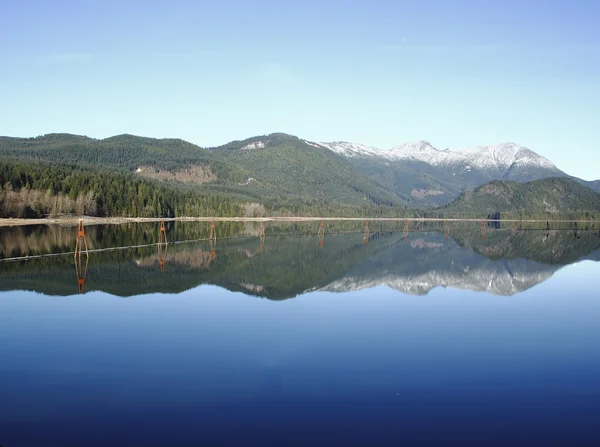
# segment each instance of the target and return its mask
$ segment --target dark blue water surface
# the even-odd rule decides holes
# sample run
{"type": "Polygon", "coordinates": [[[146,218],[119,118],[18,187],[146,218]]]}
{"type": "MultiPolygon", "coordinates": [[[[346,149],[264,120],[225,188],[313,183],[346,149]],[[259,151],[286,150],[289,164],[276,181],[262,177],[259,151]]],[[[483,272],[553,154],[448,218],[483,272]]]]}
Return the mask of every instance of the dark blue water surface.
{"type": "Polygon", "coordinates": [[[412,295],[385,285],[347,287],[345,292],[313,291],[280,302],[204,284],[179,293],[152,293],[123,298],[99,291],[66,297],[22,290],[0,292],[0,445],[7,446],[347,445],[600,445],[600,264],[586,260],[552,270],[540,283],[507,295],[436,286],[426,294],[412,295]]]}

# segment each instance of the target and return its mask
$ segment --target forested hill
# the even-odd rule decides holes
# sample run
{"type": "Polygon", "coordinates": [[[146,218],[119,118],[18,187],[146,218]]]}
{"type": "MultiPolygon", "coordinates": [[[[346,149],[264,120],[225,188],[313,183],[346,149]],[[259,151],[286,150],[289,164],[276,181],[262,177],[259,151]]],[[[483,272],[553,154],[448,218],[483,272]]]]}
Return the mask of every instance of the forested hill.
{"type": "Polygon", "coordinates": [[[124,134],[100,140],[71,134],[50,134],[34,138],[20,138],[0,137],[0,156],[57,163],[72,166],[110,167],[126,171],[135,171],[142,166],[172,171],[195,165],[205,165],[219,177],[233,181],[240,181],[246,178],[247,173],[242,169],[227,164],[214,158],[211,152],[193,144],[179,139],[155,139],[124,134]]]}
{"type": "Polygon", "coordinates": [[[251,138],[243,141],[235,141],[211,150],[219,159],[238,166],[242,166],[253,176],[246,186],[248,191],[267,196],[274,193],[288,197],[297,196],[310,200],[320,200],[352,205],[372,204],[393,207],[401,207],[406,203],[392,192],[379,186],[355,169],[347,159],[322,147],[286,134],[278,133],[269,135],[251,138]]]}
{"type": "Polygon", "coordinates": [[[208,150],[178,139],[156,139],[125,135],[99,140],[68,134],[51,134],[34,138],[0,138],[0,156],[5,160],[50,163],[78,171],[84,169],[96,172],[103,169],[131,174],[136,178],[141,177],[164,181],[171,185],[191,184],[198,193],[234,198],[240,201],[260,203],[272,210],[284,210],[301,213],[315,212],[315,206],[392,207],[402,208],[405,202],[393,193],[382,188],[354,169],[346,159],[323,148],[285,134],[275,134],[232,143],[208,150]]]}
{"type": "Polygon", "coordinates": [[[447,212],[464,213],[480,213],[497,216],[506,213],[520,213],[531,217],[536,214],[579,213],[585,212],[594,213],[600,212],[600,195],[589,188],[569,178],[549,178],[525,183],[520,183],[513,181],[492,181],[471,191],[462,193],[460,197],[450,204],[442,209],[447,212]]]}
{"type": "Polygon", "coordinates": [[[166,217],[211,215],[230,216],[243,216],[242,202],[238,199],[208,194],[203,191],[184,185],[171,185],[138,177],[125,172],[85,168],[75,168],[59,165],[0,159],[0,217],[19,217],[30,218],[71,214],[99,216],[166,217]]]}

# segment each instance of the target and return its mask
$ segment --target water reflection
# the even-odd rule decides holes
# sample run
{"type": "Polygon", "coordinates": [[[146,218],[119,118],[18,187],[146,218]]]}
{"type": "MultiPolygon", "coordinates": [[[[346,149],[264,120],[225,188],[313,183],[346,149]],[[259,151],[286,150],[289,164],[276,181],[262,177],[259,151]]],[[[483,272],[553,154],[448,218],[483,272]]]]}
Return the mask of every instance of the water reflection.
{"type": "Polygon", "coordinates": [[[19,259],[0,262],[0,322],[0,442],[4,445],[253,445],[268,438],[273,445],[365,445],[572,445],[597,445],[600,366],[598,280],[600,231],[591,225],[503,225],[497,222],[384,223],[358,222],[267,223],[159,223],[84,227],[90,254],[72,257],[77,231],[72,227],[37,227],[0,229],[0,255],[19,259]],[[248,295],[277,300],[303,296],[274,304],[248,295]],[[45,295],[64,296],[85,293],[73,299],[52,299],[45,295]],[[149,294],[129,301],[108,295],[126,297],[149,294]]]}
{"type": "MultiPolygon", "coordinates": [[[[76,255],[75,268],[79,293],[97,290],[120,296],[131,296],[149,293],[177,293],[205,284],[214,284],[230,290],[273,299],[291,298],[314,289],[342,292],[384,285],[406,294],[423,295],[438,287],[484,291],[498,295],[513,295],[545,281],[563,266],[585,259],[600,261],[600,231],[591,224],[565,225],[555,229],[549,224],[537,227],[511,224],[503,227],[498,223],[416,222],[412,230],[408,221],[399,223],[371,222],[320,222],[316,224],[289,223],[239,222],[181,223],[161,222],[157,231],[157,224],[85,227],[90,247],[89,261],[76,255]]],[[[0,290],[27,289],[50,295],[71,295],[73,263],[68,256],[43,256],[49,253],[68,253],[74,244],[72,228],[48,227],[2,229],[2,258],[26,256],[26,260],[0,262],[0,290]],[[71,233],[71,242],[62,232],[71,233]]]]}
{"type": "Polygon", "coordinates": [[[84,292],[84,288],[85,282],[87,275],[89,256],[85,256],[85,261],[82,267],[82,260],[81,256],[76,256],[74,261],[75,267],[75,271],[77,279],[78,291],[80,294],[84,292]]]}

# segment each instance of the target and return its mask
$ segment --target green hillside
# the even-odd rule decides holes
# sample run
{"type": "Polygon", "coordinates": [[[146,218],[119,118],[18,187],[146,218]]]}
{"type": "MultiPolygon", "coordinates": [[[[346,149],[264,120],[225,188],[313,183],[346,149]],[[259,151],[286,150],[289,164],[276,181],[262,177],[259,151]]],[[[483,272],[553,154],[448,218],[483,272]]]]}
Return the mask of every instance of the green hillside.
{"type": "Polygon", "coordinates": [[[101,140],[70,134],[50,134],[33,138],[20,138],[0,137],[0,156],[57,163],[72,166],[107,167],[127,171],[134,171],[141,166],[146,166],[173,171],[192,165],[206,165],[216,174],[217,178],[229,181],[240,181],[246,177],[244,170],[215,159],[210,152],[191,143],[178,139],[158,139],[127,135],[120,135],[101,140]]]}
{"type": "Polygon", "coordinates": [[[552,215],[574,213],[581,214],[582,212],[595,213],[600,212],[600,195],[589,188],[569,178],[550,178],[524,183],[520,183],[513,181],[492,181],[471,191],[464,192],[454,201],[442,209],[447,212],[464,213],[484,213],[490,215],[496,215],[506,213],[519,213],[529,216],[536,214],[552,215]]]}
{"type": "MultiPolygon", "coordinates": [[[[130,180],[145,178],[176,184],[189,183],[198,194],[233,198],[241,202],[258,202],[273,210],[277,209],[289,212],[309,213],[317,208],[322,211],[331,206],[403,207],[404,202],[393,193],[379,186],[354,169],[346,159],[321,148],[314,147],[297,138],[284,134],[274,134],[231,143],[211,150],[204,149],[179,139],[157,139],[126,135],[121,135],[101,140],[69,134],[50,134],[34,138],[18,138],[0,137],[0,156],[6,164],[12,161],[51,165],[56,169],[60,168],[80,172],[116,172],[131,175],[130,180]],[[244,149],[249,143],[265,141],[265,147],[252,150],[244,149]]],[[[84,184],[83,193],[90,191],[84,184]]],[[[70,172],[58,177],[70,177],[70,172]]],[[[42,193],[48,186],[44,183],[42,193]]]]}
{"type": "Polygon", "coordinates": [[[96,216],[168,217],[213,215],[230,216],[242,215],[242,202],[234,198],[210,194],[200,188],[193,188],[188,185],[175,185],[137,177],[130,173],[94,167],[76,167],[47,163],[36,163],[30,160],[0,159],[0,217],[15,217],[26,218],[74,214],[96,216]]]}
{"type": "Polygon", "coordinates": [[[294,136],[278,133],[230,143],[212,150],[219,159],[243,167],[247,170],[250,176],[244,187],[246,191],[259,195],[263,202],[274,196],[284,201],[290,198],[299,197],[312,201],[330,201],[336,203],[355,205],[371,204],[391,207],[403,205],[404,201],[392,192],[377,185],[355,169],[347,159],[321,147],[316,147],[294,136]]]}
{"type": "Polygon", "coordinates": [[[450,171],[446,172],[439,170],[433,173],[430,166],[420,163],[412,162],[408,163],[386,162],[376,159],[364,157],[363,158],[349,159],[356,169],[379,186],[393,192],[399,197],[406,201],[408,206],[424,208],[444,205],[457,196],[464,190],[464,185],[456,180],[450,171]]]}

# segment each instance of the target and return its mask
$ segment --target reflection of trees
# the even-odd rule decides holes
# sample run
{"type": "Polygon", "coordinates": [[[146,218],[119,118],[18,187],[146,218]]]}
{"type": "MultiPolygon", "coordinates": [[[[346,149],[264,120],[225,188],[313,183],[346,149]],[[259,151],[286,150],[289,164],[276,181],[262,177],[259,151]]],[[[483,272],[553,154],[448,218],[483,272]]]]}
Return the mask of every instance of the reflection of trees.
{"type": "MultiPolygon", "coordinates": [[[[77,226],[47,225],[29,225],[0,228],[0,258],[27,256],[54,253],[69,252],[74,250],[75,242],[73,234],[77,226]]],[[[85,225],[86,239],[90,250],[105,248],[123,247],[158,243],[160,234],[155,223],[149,222],[130,225],[85,225]]],[[[204,222],[195,222],[187,223],[167,221],[165,225],[169,241],[178,241],[208,239],[210,232],[210,223],[204,222]]],[[[237,235],[243,235],[243,224],[236,222],[217,222],[216,226],[220,236],[225,238],[237,235]]]]}
{"type": "Polygon", "coordinates": [[[473,232],[462,231],[452,236],[462,247],[471,248],[478,253],[490,259],[525,259],[550,264],[569,264],[594,251],[600,249],[600,240],[591,229],[581,231],[572,229],[555,230],[538,229],[520,230],[516,233],[507,229],[499,231],[487,229],[485,240],[477,238],[473,232]]]}
{"type": "MultiPolygon", "coordinates": [[[[450,241],[445,241],[444,224],[440,223],[434,232],[409,233],[409,244],[403,243],[404,231],[401,223],[395,223],[395,233],[370,230],[368,250],[363,241],[365,221],[354,223],[354,232],[337,235],[327,223],[327,243],[320,247],[319,222],[300,228],[309,235],[279,236],[281,229],[270,223],[266,229],[266,236],[261,238],[259,222],[253,227],[242,227],[242,233],[253,233],[252,237],[219,240],[217,256],[212,256],[209,240],[168,245],[168,252],[161,252],[156,245],[131,249],[93,253],[85,285],[86,290],[101,290],[121,296],[155,292],[176,293],[204,284],[215,284],[229,289],[276,299],[283,299],[351,277],[365,283],[381,278],[382,272],[391,277],[409,278],[416,274],[423,276],[430,272],[450,276],[459,273],[469,280],[460,266],[472,266],[485,261],[488,270],[503,265],[504,260],[518,260],[518,273],[527,273],[528,269],[540,273],[539,278],[547,278],[560,265],[576,261],[590,255],[600,258],[594,251],[600,249],[600,238],[593,231],[578,230],[576,238],[573,231],[550,230],[544,242],[546,230],[532,231],[520,229],[515,239],[513,226],[499,230],[487,227],[487,237],[482,241],[480,223],[465,228],[453,223],[450,241]],[[162,260],[169,264],[168,275],[156,275],[162,260]]],[[[0,290],[18,290],[24,284],[39,292],[63,295],[73,294],[71,256],[61,256],[18,263],[13,262],[3,263],[0,270],[0,290]]],[[[157,239],[157,227],[155,222],[148,226],[121,227],[120,231],[137,241],[146,239],[147,244],[157,239]]],[[[189,229],[168,228],[170,240],[209,233],[210,223],[204,222],[189,229]]],[[[119,242],[122,235],[110,233],[111,228],[86,226],[86,233],[92,241],[104,234],[114,242],[119,242]]],[[[73,228],[69,226],[70,243],[73,244],[73,228]]]]}
{"type": "Polygon", "coordinates": [[[210,267],[211,261],[210,251],[206,250],[197,250],[185,249],[176,251],[172,245],[167,251],[165,244],[159,248],[158,253],[153,253],[135,260],[135,264],[139,267],[148,268],[154,267],[160,265],[161,259],[167,264],[172,265],[176,268],[181,267],[191,268],[201,270],[206,270],[210,267]]]}
{"type": "MultiPolygon", "coordinates": [[[[71,251],[74,249],[75,243],[74,232],[76,228],[72,226],[65,227],[61,226],[33,225],[29,226],[0,228],[0,258],[12,257],[71,251]]],[[[90,249],[96,248],[96,241],[95,228],[92,226],[86,228],[87,241],[90,249]]]]}
{"type": "MultiPolygon", "coordinates": [[[[328,235],[328,243],[321,249],[317,243],[318,236],[268,237],[262,252],[254,237],[219,241],[219,256],[211,257],[209,241],[186,244],[170,244],[165,261],[172,266],[168,275],[156,275],[157,264],[160,265],[160,256],[155,246],[128,250],[119,250],[93,253],[89,276],[93,279],[86,282],[86,290],[102,290],[116,295],[125,296],[154,292],[175,293],[195,287],[201,284],[217,284],[232,290],[250,292],[276,299],[294,296],[310,288],[324,286],[367,258],[368,254],[383,250],[397,235],[371,235],[371,245],[369,251],[365,250],[360,234],[328,235]],[[264,286],[254,288],[247,285],[264,286]]],[[[39,292],[70,295],[72,290],[60,287],[66,281],[64,271],[66,257],[59,257],[34,259],[22,264],[10,263],[5,265],[8,269],[0,272],[0,288],[18,288],[26,279],[39,292]]]]}

